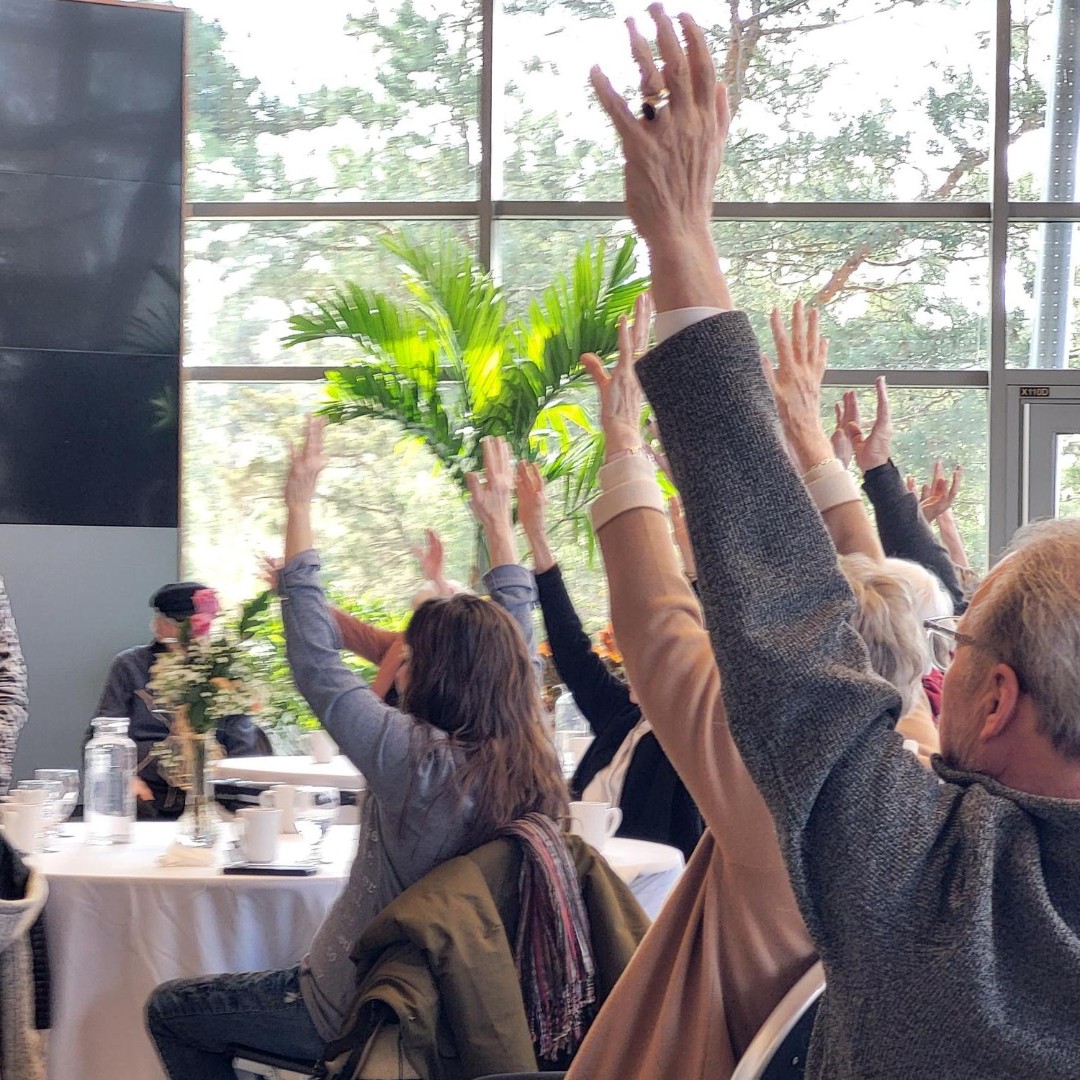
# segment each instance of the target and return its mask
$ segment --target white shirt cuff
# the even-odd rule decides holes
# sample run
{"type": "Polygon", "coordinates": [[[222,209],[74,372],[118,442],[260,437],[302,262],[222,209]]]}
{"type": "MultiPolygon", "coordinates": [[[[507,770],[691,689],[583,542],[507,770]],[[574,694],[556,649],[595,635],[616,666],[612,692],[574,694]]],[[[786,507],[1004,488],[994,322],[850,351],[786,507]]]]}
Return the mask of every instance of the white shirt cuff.
{"type": "Polygon", "coordinates": [[[687,307],[657,313],[655,317],[655,336],[657,344],[661,343],[681,331],[696,323],[716,315],[723,313],[724,309],[709,307],[687,307]]]}
{"type": "Polygon", "coordinates": [[[644,455],[631,455],[602,466],[599,475],[602,492],[594,501],[590,511],[594,529],[598,530],[619,515],[629,510],[641,508],[652,508],[664,513],[666,509],[665,499],[656,478],[654,463],[644,455]]]}

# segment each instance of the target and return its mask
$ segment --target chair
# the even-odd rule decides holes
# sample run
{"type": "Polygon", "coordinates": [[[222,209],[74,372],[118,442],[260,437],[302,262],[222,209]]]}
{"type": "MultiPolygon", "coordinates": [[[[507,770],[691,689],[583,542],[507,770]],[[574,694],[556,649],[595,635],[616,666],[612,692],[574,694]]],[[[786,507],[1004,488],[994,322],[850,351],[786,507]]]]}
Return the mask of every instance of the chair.
{"type": "Polygon", "coordinates": [[[494,1074],[477,1080],[560,1080],[567,1075],[565,1072],[532,1072],[528,1073],[520,1073],[494,1074]]]}
{"type": "Polygon", "coordinates": [[[812,966],[779,1003],[748,1046],[730,1080],[800,1080],[804,1074],[809,1043],[821,996],[825,988],[825,979],[822,965],[819,961],[812,966]]]}

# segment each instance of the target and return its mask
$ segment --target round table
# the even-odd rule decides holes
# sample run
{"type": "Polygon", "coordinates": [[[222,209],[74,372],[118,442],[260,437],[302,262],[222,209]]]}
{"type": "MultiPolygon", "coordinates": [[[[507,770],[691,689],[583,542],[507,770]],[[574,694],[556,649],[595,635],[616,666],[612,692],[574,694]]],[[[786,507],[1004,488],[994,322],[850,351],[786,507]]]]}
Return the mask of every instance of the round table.
{"type": "MultiPolygon", "coordinates": [[[[85,826],[72,825],[73,837],[60,841],[60,852],[30,856],[29,862],[47,876],[50,890],[46,911],[54,1009],[49,1054],[49,1080],[163,1080],[164,1074],[143,1023],[143,1007],[152,989],[165,980],[222,972],[262,970],[296,965],[307,951],[319,925],[344,885],[357,842],[357,826],[334,826],[327,835],[325,848],[332,861],[312,877],[226,876],[220,873],[221,851],[216,866],[167,868],[156,863],[174,837],[175,824],[137,822],[132,845],[97,848],[84,844],[85,826]]],[[[682,854],[677,849],[642,841],[612,838],[602,854],[648,910],[669,894],[683,868],[682,854]]],[[[306,849],[298,837],[281,836],[278,862],[300,862],[306,849]]]]}
{"type": "Polygon", "coordinates": [[[215,779],[236,779],[255,782],[329,786],[348,791],[362,791],[366,786],[363,776],[345,756],[337,755],[327,764],[316,763],[310,756],[270,756],[220,759],[212,765],[215,779]]]}
{"type": "MultiPolygon", "coordinates": [[[[136,823],[133,844],[113,847],[86,846],[83,825],[71,825],[75,837],[60,841],[60,852],[31,856],[30,863],[46,874],[50,890],[46,913],[54,1008],[49,1050],[49,1080],[163,1080],[164,1074],[143,1024],[143,1007],[150,992],[164,980],[219,972],[269,969],[295,965],[304,956],[321,922],[344,885],[356,844],[356,828],[340,826],[330,829],[324,847],[333,861],[311,877],[223,876],[217,867],[165,867],[155,864],[176,832],[174,824],[136,823]]],[[[300,862],[306,849],[299,837],[280,837],[279,862],[300,862]]]]}

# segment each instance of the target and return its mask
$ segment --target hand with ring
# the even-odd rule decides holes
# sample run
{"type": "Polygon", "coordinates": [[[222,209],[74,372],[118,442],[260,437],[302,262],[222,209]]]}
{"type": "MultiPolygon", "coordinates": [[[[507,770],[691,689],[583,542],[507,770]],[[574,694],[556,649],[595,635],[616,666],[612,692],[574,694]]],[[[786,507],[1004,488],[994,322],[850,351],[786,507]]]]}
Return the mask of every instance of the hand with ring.
{"type": "Polygon", "coordinates": [[[653,273],[654,300],[658,312],[680,307],[705,306],[728,311],[733,305],[717,260],[710,229],[716,178],[722,159],[730,118],[726,88],[717,82],[716,70],[702,30],[688,14],[679,17],[684,43],[659,2],[648,8],[656,26],[657,44],[663,68],[658,68],[650,45],[632,20],[628,20],[631,50],[640,71],[643,100],[642,115],[637,117],[598,66],[592,69],[591,80],[598,98],[619,133],[624,154],[627,211],[648,249],[653,273]]]}

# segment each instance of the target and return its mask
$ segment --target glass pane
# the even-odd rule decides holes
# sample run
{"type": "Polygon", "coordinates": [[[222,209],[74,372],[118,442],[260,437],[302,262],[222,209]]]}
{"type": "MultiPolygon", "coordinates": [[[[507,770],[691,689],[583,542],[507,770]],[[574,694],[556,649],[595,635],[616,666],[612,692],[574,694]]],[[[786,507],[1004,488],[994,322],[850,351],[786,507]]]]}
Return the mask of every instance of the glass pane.
{"type": "Polygon", "coordinates": [[[1074,253],[1080,254],[1080,234],[1076,225],[1062,222],[1042,223],[1023,223],[1010,226],[1006,281],[1006,298],[1008,325],[1007,359],[1010,366],[1037,368],[1080,368],[1080,260],[1074,253]]]}
{"type": "MultiPolygon", "coordinates": [[[[733,128],[718,197],[739,200],[904,200],[985,198],[987,183],[991,5],[938,0],[917,4],[882,4],[874,0],[809,0],[773,5],[739,0],[714,9],[718,23],[706,29],[714,52],[726,65],[723,75],[732,88],[733,128]]],[[[570,0],[551,5],[540,0],[504,0],[495,29],[498,99],[496,160],[502,161],[502,192],[507,199],[618,198],[621,192],[621,172],[614,137],[586,82],[590,66],[600,61],[616,86],[637,102],[637,74],[629,56],[620,20],[631,14],[648,23],[642,3],[624,0],[592,5],[570,0]]]]}
{"type": "MultiPolygon", "coordinates": [[[[714,233],[736,302],[748,309],[765,348],[772,348],[767,315],[774,305],[787,310],[798,297],[821,306],[831,343],[830,364],[835,367],[928,369],[982,369],[988,365],[988,231],[984,226],[945,223],[737,222],[716,222],[714,233]]],[[[573,257],[585,241],[603,236],[623,237],[631,231],[628,222],[570,221],[503,221],[496,236],[503,281],[518,304],[571,265],[573,257]]],[[[639,250],[640,273],[648,273],[644,249],[639,250]]]]}
{"type": "Polygon", "coordinates": [[[433,200],[475,198],[477,187],[478,137],[479,5],[473,0],[460,5],[442,0],[401,0],[385,7],[370,0],[319,0],[301,8],[287,0],[183,0],[193,10],[189,44],[191,83],[189,95],[189,198],[196,201],[259,199],[433,200]]]}
{"type": "MultiPolygon", "coordinates": [[[[299,432],[304,417],[317,407],[323,396],[323,383],[252,383],[192,382],[185,385],[182,560],[184,576],[214,585],[232,605],[260,591],[258,555],[282,553],[284,519],[281,494],[285,471],[285,442],[299,432]]],[[[341,595],[405,612],[421,578],[410,547],[421,541],[425,527],[435,527],[446,543],[448,576],[468,583],[474,558],[475,527],[461,493],[423,447],[403,438],[400,429],[390,422],[354,421],[327,431],[328,467],[320,481],[315,535],[324,564],[324,581],[341,595]]],[[[602,564],[587,537],[558,521],[552,502],[551,543],[565,571],[569,589],[589,630],[606,624],[608,607],[602,564]]]]}
{"type": "Polygon", "coordinates": [[[1057,435],[1056,442],[1056,495],[1055,516],[1061,518],[1080,518],[1080,434],[1057,435]]]}
{"type": "MultiPolygon", "coordinates": [[[[965,472],[962,486],[953,509],[972,568],[981,573],[987,569],[988,542],[987,521],[988,493],[988,417],[986,392],[978,389],[926,388],[891,388],[889,393],[894,425],[892,458],[903,474],[914,476],[920,486],[929,480],[935,460],[940,459],[949,476],[954,465],[963,465],[965,472]]],[[[824,422],[830,433],[834,425],[833,405],[842,399],[843,387],[827,386],[824,391],[824,422]]],[[[872,387],[858,388],[860,412],[866,424],[872,423],[875,410],[875,393],[872,387]]]]}
{"type": "MultiPolygon", "coordinates": [[[[389,226],[371,222],[238,221],[190,223],[186,239],[186,312],[185,363],[189,365],[238,364],[338,364],[356,357],[355,349],[345,340],[284,348],[280,340],[288,331],[289,315],[308,309],[307,301],[351,280],[364,288],[387,292],[401,301],[408,299],[397,259],[378,242],[389,226]]],[[[471,245],[475,229],[470,223],[394,223],[418,243],[434,243],[448,233],[471,245]]]]}
{"type": "Polygon", "coordinates": [[[1074,6],[1068,3],[1053,4],[1051,0],[1012,0],[1012,41],[1010,142],[1008,156],[1011,199],[1018,200],[1071,201],[1077,199],[1077,158],[1080,117],[1076,109],[1076,71],[1080,59],[1074,6]]]}

